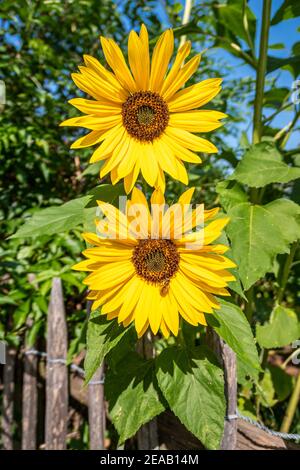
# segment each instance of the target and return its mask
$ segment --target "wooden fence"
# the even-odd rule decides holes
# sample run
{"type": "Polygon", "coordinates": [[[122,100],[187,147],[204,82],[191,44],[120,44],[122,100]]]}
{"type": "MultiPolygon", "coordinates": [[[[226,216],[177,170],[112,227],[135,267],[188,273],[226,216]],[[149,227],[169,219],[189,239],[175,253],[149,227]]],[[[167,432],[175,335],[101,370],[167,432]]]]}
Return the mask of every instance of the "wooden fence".
{"type": "MultiPolygon", "coordinates": [[[[16,389],[17,361],[21,360],[14,347],[9,347],[3,373],[2,395],[3,394],[1,431],[0,439],[2,449],[12,450],[18,446],[25,450],[36,449],[61,450],[66,449],[68,440],[74,437],[74,431],[69,432],[68,425],[72,417],[77,416],[74,403],[87,407],[89,430],[89,449],[100,450],[110,445],[105,439],[106,417],[106,405],[104,397],[104,372],[103,365],[98,369],[87,388],[83,388],[82,370],[75,365],[71,369],[66,364],[68,347],[67,330],[62,284],[60,278],[53,278],[47,321],[47,347],[44,357],[25,344],[21,357],[23,363],[22,372],[22,399],[21,436],[18,440],[19,444],[14,443],[14,408],[16,389]],[[46,382],[42,392],[43,396],[41,401],[40,378],[46,382]]],[[[228,348],[210,328],[207,335],[207,341],[214,350],[223,366],[225,375],[225,393],[227,401],[227,415],[234,418],[226,420],[221,448],[225,450],[240,449],[279,449],[300,448],[286,442],[279,438],[271,436],[251,425],[235,418],[237,392],[235,354],[228,348]]],[[[141,428],[137,435],[134,446],[139,449],[199,449],[203,448],[200,442],[186,430],[172,413],[167,411],[141,428]]],[[[152,354],[151,337],[145,336],[139,346],[140,352],[149,358],[152,354]]],[[[75,435],[78,437],[78,423],[75,435]]]]}

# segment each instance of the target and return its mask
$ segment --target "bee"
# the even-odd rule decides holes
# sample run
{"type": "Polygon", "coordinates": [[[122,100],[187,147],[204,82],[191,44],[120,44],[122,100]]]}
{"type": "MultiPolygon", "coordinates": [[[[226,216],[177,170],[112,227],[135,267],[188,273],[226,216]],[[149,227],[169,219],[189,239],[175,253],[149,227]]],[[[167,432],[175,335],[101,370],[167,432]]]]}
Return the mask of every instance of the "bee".
{"type": "Polygon", "coordinates": [[[169,291],[170,283],[170,278],[166,278],[168,279],[163,280],[161,284],[160,293],[163,296],[167,295],[168,291],[169,291]]]}

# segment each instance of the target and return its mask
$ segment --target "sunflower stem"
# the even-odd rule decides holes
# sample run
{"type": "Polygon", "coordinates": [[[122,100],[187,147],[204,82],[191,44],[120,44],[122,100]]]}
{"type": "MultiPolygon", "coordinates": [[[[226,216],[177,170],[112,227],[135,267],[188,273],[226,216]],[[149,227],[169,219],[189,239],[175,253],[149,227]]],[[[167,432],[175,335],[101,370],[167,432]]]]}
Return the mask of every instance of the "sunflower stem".
{"type": "Polygon", "coordinates": [[[270,23],[270,17],[272,0],[264,0],[263,6],[262,27],[261,25],[260,45],[259,58],[256,79],[256,88],[254,106],[253,129],[253,143],[255,144],[261,141],[262,133],[262,115],[265,79],[267,59],[268,42],[270,23]]]}
{"type": "MultiPolygon", "coordinates": [[[[260,37],[259,57],[256,75],[256,84],[254,105],[253,128],[252,143],[256,144],[260,142],[262,137],[262,131],[263,127],[262,120],[262,116],[264,92],[266,67],[270,21],[271,8],[272,0],[264,0],[263,7],[262,21],[260,37]]],[[[247,291],[246,295],[248,302],[245,309],[245,313],[249,321],[251,321],[253,313],[254,293],[254,288],[253,286],[247,291]]],[[[260,193],[258,188],[251,188],[249,196],[251,204],[255,204],[261,201],[260,193]]]]}
{"type": "Polygon", "coordinates": [[[298,246],[297,242],[294,242],[291,247],[290,252],[285,261],[285,262],[282,273],[281,284],[278,291],[277,299],[277,303],[280,304],[283,298],[285,290],[288,280],[291,266],[298,246]]]}
{"type": "Polygon", "coordinates": [[[300,397],[300,374],[299,372],[296,382],[295,387],[289,401],[287,409],[281,426],[280,431],[285,433],[289,432],[299,401],[300,397]]]}

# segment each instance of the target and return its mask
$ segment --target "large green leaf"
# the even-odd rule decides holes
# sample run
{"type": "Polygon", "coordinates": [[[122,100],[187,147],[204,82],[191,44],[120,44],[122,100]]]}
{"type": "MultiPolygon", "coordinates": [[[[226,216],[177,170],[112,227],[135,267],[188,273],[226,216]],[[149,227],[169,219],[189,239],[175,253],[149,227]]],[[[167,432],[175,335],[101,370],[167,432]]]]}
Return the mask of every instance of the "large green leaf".
{"type": "Polygon", "coordinates": [[[272,87],[267,91],[264,94],[264,107],[271,107],[275,109],[277,109],[282,106],[283,102],[288,98],[290,91],[290,89],[286,87],[280,87],[276,88],[272,87]]]}
{"type": "MultiPolygon", "coordinates": [[[[219,22],[223,25],[225,29],[229,31],[231,35],[235,36],[246,41],[248,40],[248,35],[246,31],[244,26],[243,15],[243,0],[230,0],[224,4],[216,4],[215,6],[217,9],[219,22]]],[[[248,30],[253,42],[255,41],[256,22],[256,18],[254,14],[251,9],[247,5],[245,12],[247,16],[248,30]]]]}
{"type": "Polygon", "coordinates": [[[229,179],[238,181],[251,187],[262,187],[271,183],[286,183],[292,180],[300,177],[300,168],[291,167],[284,162],[281,155],[278,151],[273,143],[269,142],[263,142],[252,146],[249,150],[247,150],[242,159],[237,166],[234,172],[229,179]]]}
{"type": "Polygon", "coordinates": [[[106,354],[114,348],[125,335],[131,333],[131,329],[120,326],[116,320],[108,321],[104,315],[100,315],[96,312],[90,319],[88,323],[87,334],[87,352],[84,363],[85,375],[85,383],[89,382],[98,368],[101,364],[106,354]]]}
{"type": "Polygon", "coordinates": [[[157,377],[159,386],[171,409],[184,425],[209,449],[218,449],[220,444],[223,431],[225,412],[224,383],[222,370],[216,362],[214,357],[208,349],[202,346],[187,350],[173,346],[166,349],[161,353],[157,359],[157,377]]]}
{"type": "Polygon", "coordinates": [[[292,201],[281,198],[273,201],[266,206],[273,214],[279,221],[279,225],[281,229],[282,235],[284,239],[288,244],[299,239],[300,237],[300,206],[292,201]]]}
{"type": "Polygon", "coordinates": [[[277,306],[273,310],[269,321],[263,325],[256,325],[256,334],[258,343],[263,347],[268,349],[286,346],[290,344],[300,336],[300,325],[296,313],[292,310],[281,306],[277,306]]]}
{"type": "Polygon", "coordinates": [[[114,185],[114,186],[110,184],[104,184],[97,186],[91,190],[90,190],[88,194],[92,196],[92,200],[88,203],[87,207],[89,208],[96,205],[96,201],[99,200],[112,204],[116,201],[119,196],[125,195],[124,187],[123,183],[119,183],[121,184],[114,185]]]}
{"type": "Polygon", "coordinates": [[[222,207],[227,211],[235,205],[248,201],[247,195],[241,185],[234,181],[225,180],[217,183],[216,190],[219,196],[222,207]]]}
{"type": "Polygon", "coordinates": [[[145,360],[140,355],[135,352],[131,352],[121,359],[113,369],[109,369],[106,375],[105,386],[105,391],[109,404],[109,411],[110,417],[119,434],[119,442],[122,443],[127,439],[133,436],[141,426],[149,421],[162,412],[165,408],[161,400],[154,369],[154,360],[145,360]]]}
{"type": "Polygon", "coordinates": [[[89,202],[87,206],[84,210],[83,223],[83,231],[94,232],[96,231],[95,219],[99,219],[100,215],[102,216],[102,213],[97,203],[98,200],[106,202],[118,206],[118,197],[125,195],[123,183],[113,186],[109,184],[104,184],[94,187],[89,193],[92,197],[91,201],[89,202]]]}
{"type": "Polygon", "coordinates": [[[296,204],[288,200],[280,199],[264,206],[252,205],[249,203],[243,203],[235,206],[229,210],[228,214],[230,218],[230,222],[227,228],[227,233],[231,241],[233,257],[238,266],[239,276],[245,289],[249,289],[256,281],[272,270],[275,258],[279,253],[289,253],[289,244],[300,237],[300,227],[298,222],[300,211],[300,207],[296,204]]]}
{"type": "Polygon", "coordinates": [[[91,199],[91,196],[84,196],[84,197],[72,200],[64,204],[43,209],[34,214],[11,238],[17,238],[36,237],[44,235],[53,235],[62,232],[68,231],[83,223],[84,215],[84,209],[91,199]]]}
{"type": "Polygon", "coordinates": [[[272,407],[276,404],[277,400],[275,398],[275,390],[271,374],[268,368],[264,372],[262,379],[259,384],[257,388],[257,393],[259,393],[260,403],[264,406],[268,408],[272,407]]]}
{"type": "Polygon", "coordinates": [[[277,11],[275,13],[271,21],[271,25],[275,25],[282,21],[300,16],[300,4],[298,1],[292,0],[285,0],[281,5],[277,11]]]}
{"type": "MultiPolygon", "coordinates": [[[[240,281],[237,267],[233,268],[230,268],[230,271],[235,278],[235,280],[228,283],[228,287],[239,295],[246,300],[247,300],[243,291],[243,289],[240,281]]],[[[216,241],[216,243],[220,243],[229,246],[229,240],[224,230],[216,241]]],[[[230,250],[226,252],[226,257],[233,261],[235,264],[236,262],[233,257],[232,250],[230,250]]]]}
{"type": "Polygon", "coordinates": [[[293,378],[284,371],[281,367],[275,366],[268,364],[268,368],[271,374],[272,380],[277,397],[279,401],[283,401],[289,396],[293,389],[293,378]]]}
{"type": "Polygon", "coordinates": [[[267,58],[267,74],[272,72],[280,68],[284,68],[289,70],[295,77],[297,77],[299,72],[300,66],[300,55],[296,55],[285,58],[284,58],[269,56],[267,58]]]}
{"type": "Polygon", "coordinates": [[[255,380],[257,380],[260,369],[259,359],[253,335],[249,323],[241,309],[232,303],[220,300],[220,310],[215,310],[214,315],[207,315],[206,318],[208,322],[214,329],[226,342],[236,354],[239,360],[239,363],[243,362],[243,374],[251,377],[255,380]]]}
{"type": "Polygon", "coordinates": [[[96,213],[96,201],[99,200],[112,203],[116,201],[118,197],[124,194],[123,185],[119,185],[113,186],[108,184],[105,184],[94,187],[86,196],[72,200],[64,204],[43,209],[34,214],[11,238],[16,238],[35,237],[43,235],[53,235],[62,232],[66,232],[73,229],[79,225],[84,225],[85,229],[95,227],[94,221],[96,213]]]}

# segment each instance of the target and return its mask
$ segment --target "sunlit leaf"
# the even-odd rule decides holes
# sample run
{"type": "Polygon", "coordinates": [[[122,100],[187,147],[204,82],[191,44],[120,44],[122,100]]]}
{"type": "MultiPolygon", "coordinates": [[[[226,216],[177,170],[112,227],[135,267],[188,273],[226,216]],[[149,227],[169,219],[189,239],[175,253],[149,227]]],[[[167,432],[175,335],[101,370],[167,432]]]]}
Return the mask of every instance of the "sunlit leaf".
{"type": "Polygon", "coordinates": [[[292,343],[292,342],[300,337],[300,323],[295,312],[292,310],[281,306],[277,306],[273,310],[269,321],[262,325],[257,324],[256,331],[257,340],[260,345],[265,348],[276,348],[286,346],[292,343]]]}
{"type": "Polygon", "coordinates": [[[249,289],[253,283],[262,277],[268,272],[272,271],[275,257],[280,254],[289,252],[289,245],[300,237],[300,228],[299,221],[300,207],[291,201],[282,198],[264,206],[252,205],[248,203],[239,204],[230,209],[228,213],[230,221],[227,227],[227,233],[231,241],[233,257],[237,264],[239,276],[245,289],[249,289]]]}
{"type": "Polygon", "coordinates": [[[125,356],[113,369],[109,369],[106,375],[105,388],[105,392],[109,402],[109,414],[111,419],[119,434],[119,443],[123,443],[127,439],[133,436],[138,430],[143,425],[162,412],[165,408],[160,398],[160,394],[155,376],[154,360],[145,360],[138,353],[132,352],[125,356]]]}
{"type": "Polygon", "coordinates": [[[251,187],[262,187],[271,183],[286,183],[292,180],[300,177],[300,168],[290,166],[285,163],[275,145],[269,142],[263,142],[253,146],[246,152],[237,166],[234,172],[230,177],[231,180],[236,180],[251,187]]]}
{"type": "Polygon", "coordinates": [[[204,445],[207,449],[218,449],[223,432],[225,411],[224,382],[222,370],[217,363],[214,357],[208,349],[202,346],[187,350],[173,346],[166,349],[160,354],[157,360],[157,377],[159,386],[171,409],[180,420],[204,445]]]}

